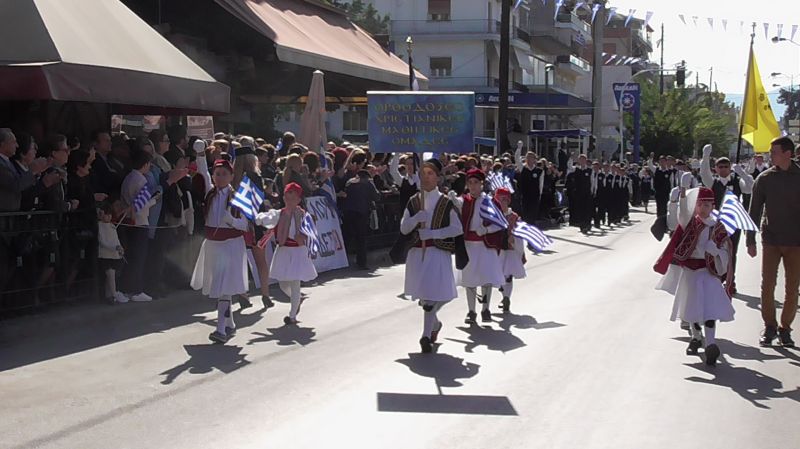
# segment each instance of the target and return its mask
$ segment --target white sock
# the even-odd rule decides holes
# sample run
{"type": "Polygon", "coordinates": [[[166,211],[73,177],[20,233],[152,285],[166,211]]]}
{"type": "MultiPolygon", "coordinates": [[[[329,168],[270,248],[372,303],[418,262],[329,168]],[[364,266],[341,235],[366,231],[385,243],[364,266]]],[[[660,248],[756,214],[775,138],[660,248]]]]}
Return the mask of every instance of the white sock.
{"type": "Polygon", "coordinates": [[[713,327],[705,326],[705,333],[706,339],[705,343],[707,347],[708,346],[712,344],[715,344],[715,326],[713,327]]]}
{"type": "Polygon", "coordinates": [[[690,323],[690,328],[691,334],[693,339],[702,340],[703,336],[700,327],[699,323],[690,323]]]}
{"type": "Polygon", "coordinates": [[[300,293],[300,281],[290,281],[291,295],[290,294],[291,303],[289,317],[295,320],[300,307],[301,294],[300,293]]]}
{"type": "Polygon", "coordinates": [[[492,287],[490,283],[485,285],[481,286],[481,293],[483,297],[483,301],[482,308],[483,311],[489,310],[490,302],[491,301],[492,287]]]}
{"type": "Polygon", "coordinates": [[[217,306],[218,315],[217,330],[221,335],[226,335],[225,329],[228,317],[230,315],[231,305],[231,296],[227,295],[223,295],[222,297],[218,299],[217,306]]]}
{"type": "Polygon", "coordinates": [[[509,277],[508,279],[507,277],[507,281],[503,286],[503,296],[507,298],[511,298],[512,293],[513,289],[513,278],[509,277]]]}
{"type": "Polygon", "coordinates": [[[107,269],[105,272],[106,277],[105,280],[105,290],[106,298],[113,298],[116,292],[116,288],[115,269],[107,269]]]}
{"type": "Polygon", "coordinates": [[[431,311],[424,311],[423,324],[423,336],[430,338],[432,334],[433,329],[435,329],[439,322],[437,314],[438,312],[444,304],[444,302],[433,302],[423,301],[423,307],[432,307],[431,311]]]}
{"type": "Polygon", "coordinates": [[[475,311],[477,290],[475,287],[465,287],[466,291],[468,307],[469,311],[473,312],[475,311]]]}

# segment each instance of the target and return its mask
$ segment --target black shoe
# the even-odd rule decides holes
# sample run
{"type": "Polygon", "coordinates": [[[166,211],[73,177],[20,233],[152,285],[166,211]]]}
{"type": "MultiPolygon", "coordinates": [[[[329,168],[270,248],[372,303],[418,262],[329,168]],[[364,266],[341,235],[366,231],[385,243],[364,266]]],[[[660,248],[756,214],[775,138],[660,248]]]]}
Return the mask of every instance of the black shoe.
{"type": "Polygon", "coordinates": [[[689,355],[697,355],[698,353],[698,349],[702,346],[702,342],[700,339],[692,338],[689,343],[689,345],[686,350],[686,354],[689,355]]]}
{"type": "Polygon", "coordinates": [[[762,334],[759,342],[760,346],[764,347],[768,347],[772,346],[774,339],[778,336],[778,332],[776,327],[772,326],[766,326],[762,334]]]}
{"type": "Polygon", "coordinates": [[[510,312],[510,298],[506,297],[504,297],[501,302],[500,308],[505,312],[510,312]]]}
{"type": "Polygon", "coordinates": [[[271,299],[268,295],[262,295],[262,302],[264,306],[264,309],[268,309],[275,306],[274,302],[271,299]]]}
{"type": "Polygon", "coordinates": [[[422,353],[431,353],[432,351],[432,343],[430,338],[426,337],[422,337],[419,341],[422,353]]]}
{"type": "Polygon", "coordinates": [[[210,334],[209,335],[209,339],[213,342],[223,344],[227,342],[229,338],[227,335],[222,334],[217,331],[215,331],[210,334]]]}
{"type": "Polygon", "coordinates": [[[488,310],[482,310],[481,315],[481,321],[484,322],[491,322],[492,320],[491,316],[491,312],[488,310]]]}
{"type": "Polygon", "coordinates": [[[436,343],[439,333],[443,327],[443,323],[441,322],[440,321],[438,327],[434,330],[433,330],[431,334],[430,341],[432,343],[436,343]]]}
{"type": "Polygon", "coordinates": [[[686,331],[691,338],[692,335],[691,328],[691,324],[687,322],[683,321],[681,321],[680,328],[686,331]]]}
{"type": "Polygon", "coordinates": [[[477,324],[476,320],[477,316],[476,312],[472,311],[469,311],[465,319],[465,324],[477,324]]]}
{"type": "Polygon", "coordinates": [[[241,295],[243,296],[237,296],[237,302],[238,302],[240,306],[240,310],[243,310],[253,306],[251,302],[250,302],[248,297],[241,295]]]}
{"type": "Polygon", "coordinates": [[[287,325],[295,325],[299,322],[295,319],[290,318],[292,317],[286,316],[285,316],[283,320],[284,324],[287,325]]]}
{"type": "Polygon", "coordinates": [[[226,335],[228,338],[229,339],[235,336],[236,336],[237,331],[236,328],[227,327],[225,328],[226,332],[226,335]]]}
{"type": "Polygon", "coordinates": [[[717,360],[720,355],[720,350],[716,344],[712,344],[707,346],[705,350],[706,365],[711,366],[715,366],[717,360]]]}
{"type": "Polygon", "coordinates": [[[781,346],[789,348],[795,347],[795,344],[791,337],[791,330],[784,328],[780,328],[778,332],[781,346]]]}

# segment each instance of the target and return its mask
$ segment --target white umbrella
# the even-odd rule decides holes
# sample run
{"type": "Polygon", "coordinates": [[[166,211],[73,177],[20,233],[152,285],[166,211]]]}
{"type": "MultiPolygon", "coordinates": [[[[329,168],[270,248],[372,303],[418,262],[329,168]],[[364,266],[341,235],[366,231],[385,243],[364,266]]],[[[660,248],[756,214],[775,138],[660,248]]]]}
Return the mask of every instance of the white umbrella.
{"type": "Polygon", "coordinates": [[[323,72],[316,70],[313,74],[310,88],[305,108],[301,118],[301,123],[299,137],[299,142],[305,145],[312,151],[320,152],[327,140],[327,133],[325,123],[326,112],[325,107],[325,99],[324,76],[323,72]]]}

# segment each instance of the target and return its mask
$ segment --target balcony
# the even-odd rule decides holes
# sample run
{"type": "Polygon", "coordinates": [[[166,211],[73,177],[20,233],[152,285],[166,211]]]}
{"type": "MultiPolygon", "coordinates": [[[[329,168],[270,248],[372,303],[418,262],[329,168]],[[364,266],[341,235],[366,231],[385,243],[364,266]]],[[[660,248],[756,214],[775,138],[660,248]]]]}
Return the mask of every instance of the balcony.
{"type": "Polygon", "coordinates": [[[574,55],[558,55],[556,58],[556,63],[559,68],[565,69],[578,76],[587,74],[591,72],[591,65],[585,60],[574,55]]]}
{"type": "Polygon", "coordinates": [[[568,13],[557,14],[555,25],[556,28],[562,28],[571,29],[577,32],[582,33],[586,36],[588,40],[591,40],[592,31],[590,26],[576,15],[568,13]]]}
{"type": "Polygon", "coordinates": [[[498,21],[486,19],[477,19],[475,20],[452,20],[448,21],[418,20],[392,20],[390,26],[391,34],[395,36],[401,36],[410,35],[414,36],[427,35],[478,34],[499,34],[500,26],[498,21]]]}
{"type": "MultiPolygon", "coordinates": [[[[446,90],[471,90],[494,91],[499,88],[499,79],[495,77],[437,77],[431,76],[429,79],[429,86],[431,90],[439,89],[446,90]]],[[[528,88],[521,83],[512,80],[509,84],[509,90],[519,92],[528,92],[528,88]]]]}

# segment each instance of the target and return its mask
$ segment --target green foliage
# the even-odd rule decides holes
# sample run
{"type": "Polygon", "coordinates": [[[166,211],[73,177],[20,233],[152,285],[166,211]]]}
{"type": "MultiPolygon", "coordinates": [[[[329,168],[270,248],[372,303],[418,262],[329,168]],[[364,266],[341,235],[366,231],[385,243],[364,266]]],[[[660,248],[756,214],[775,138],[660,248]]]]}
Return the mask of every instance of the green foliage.
{"type": "Polygon", "coordinates": [[[378,11],[374,8],[372,4],[367,4],[362,0],[354,0],[350,3],[342,3],[334,2],[336,6],[341,8],[348,12],[351,20],[356,24],[372,35],[384,34],[388,34],[390,19],[389,14],[381,16],[378,11]]]}
{"type": "Polygon", "coordinates": [[[784,116],[784,119],[800,119],[800,90],[796,89],[792,90],[781,88],[777,102],[787,106],[784,116]]]}
{"type": "Polygon", "coordinates": [[[657,155],[665,154],[685,158],[691,156],[694,150],[700,150],[704,144],[712,144],[717,155],[726,155],[729,147],[735,138],[736,118],[734,107],[725,101],[725,94],[713,92],[701,92],[697,99],[693,89],[676,89],[668,91],[662,96],[656,86],[648,83],[642,83],[642,102],[641,135],[642,155],[653,152],[657,155]]]}

